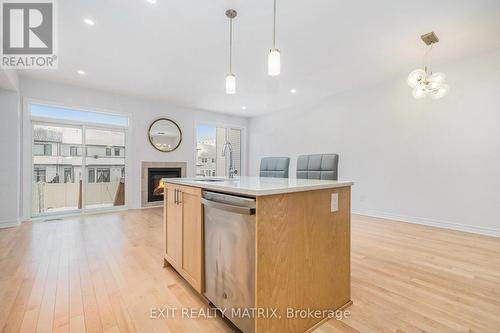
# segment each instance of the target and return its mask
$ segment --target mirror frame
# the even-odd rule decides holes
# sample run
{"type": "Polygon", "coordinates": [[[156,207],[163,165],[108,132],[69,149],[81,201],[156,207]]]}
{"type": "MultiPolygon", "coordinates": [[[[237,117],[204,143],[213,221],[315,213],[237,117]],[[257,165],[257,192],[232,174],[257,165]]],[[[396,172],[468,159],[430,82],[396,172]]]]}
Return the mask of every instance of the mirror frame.
{"type": "Polygon", "coordinates": [[[147,135],[150,143],[155,149],[161,152],[166,153],[172,152],[176,150],[180,145],[182,142],[183,134],[182,136],[182,131],[178,124],[174,121],[168,118],[158,118],[152,122],[148,129],[147,135]],[[175,125],[178,129],[180,135],[178,144],[171,150],[169,151],[165,151],[157,148],[153,143],[151,139],[151,135],[150,135],[153,125],[162,120],[169,121],[175,125]]]}

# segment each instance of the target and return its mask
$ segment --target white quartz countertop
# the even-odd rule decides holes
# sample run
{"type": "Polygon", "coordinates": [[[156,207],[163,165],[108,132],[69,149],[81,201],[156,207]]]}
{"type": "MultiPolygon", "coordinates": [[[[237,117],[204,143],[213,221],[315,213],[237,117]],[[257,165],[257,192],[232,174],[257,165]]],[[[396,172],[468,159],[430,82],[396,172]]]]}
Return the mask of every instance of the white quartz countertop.
{"type": "Polygon", "coordinates": [[[207,177],[199,178],[163,178],[164,182],[188,186],[197,187],[209,190],[251,196],[260,196],[287,193],[316,190],[351,186],[355,183],[348,181],[337,181],[325,180],[305,179],[283,178],[259,177],[245,177],[235,177],[234,179],[220,178],[211,178],[207,177]]]}

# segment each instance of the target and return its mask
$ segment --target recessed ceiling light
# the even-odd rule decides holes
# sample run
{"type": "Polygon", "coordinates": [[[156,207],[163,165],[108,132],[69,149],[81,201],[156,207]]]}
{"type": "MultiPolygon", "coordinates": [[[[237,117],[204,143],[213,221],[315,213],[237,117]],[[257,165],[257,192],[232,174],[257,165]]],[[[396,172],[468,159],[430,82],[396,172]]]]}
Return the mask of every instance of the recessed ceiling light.
{"type": "Polygon", "coordinates": [[[298,91],[294,88],[292,88],[290,91],[290,93],[294,94],[298,91]]]}
{"type": "Polygon", "coordinates": [[[147,0],[147,2],[149,2],[151,4],[156,4],[157,2],[157,0],[147,0]]]}
{"type": "Polygon", "coordinates": [[[246,106],[242,106],[241,108],[242,110],[246,110],[248,108],[246,106]]]}
{"type": "Polygon", "coordinates": [[[86,72],[82,70],[78,70],[77,73],[80,75],[85,75],[86,73],[86,72]]]}
{"type": "Polygon", "coordinates": [[[95,22],[92,20],[88,18],[86,18],[82,21],[88,25],[93,26],[95,25],[95,22]]]}

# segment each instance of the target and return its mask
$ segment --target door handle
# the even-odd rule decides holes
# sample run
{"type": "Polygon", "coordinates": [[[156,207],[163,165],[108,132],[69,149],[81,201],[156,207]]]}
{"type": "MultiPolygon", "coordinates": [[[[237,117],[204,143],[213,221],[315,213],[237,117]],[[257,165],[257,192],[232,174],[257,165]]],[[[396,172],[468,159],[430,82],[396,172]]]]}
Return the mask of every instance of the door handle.
{"type": "Polygon", "coordinates": [[[177,189],[174,189],[174,204],[177,204],[177,189]]]}
{"type": "Polygon", "coordinates": [[[212,207],[218,209],[234,213],[244,215],[255,215],[257,209],[248,207],[242,207],[214,201],[205,199],[206,198],[201,198],[201,200],[202,204],[208,207],[212,207]]]}
{"type": "Polygon", "coordinates": [[[182,203],[181,199],[182,197],[182,193],[184,193],[180,190],[178,190],[178,204],[181,204],[182,203]]]}

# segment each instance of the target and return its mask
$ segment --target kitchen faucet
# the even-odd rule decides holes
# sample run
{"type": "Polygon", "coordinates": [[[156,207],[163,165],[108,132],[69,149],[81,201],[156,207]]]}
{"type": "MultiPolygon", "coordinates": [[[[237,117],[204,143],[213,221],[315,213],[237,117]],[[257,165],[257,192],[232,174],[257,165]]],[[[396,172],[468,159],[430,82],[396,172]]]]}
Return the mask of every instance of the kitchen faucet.
{"type": "Polygon", "coordinates": [[[233,162],[233,151],[231,143],[228,141],[227,140],[224,144],[222,152],[222,157],[226,157],[227,153],[227,150],[229,150],[229,170],[228,168],[229,177],[230,179],[234,178],[234,175],[237,174],[237,170],[234,169],[233,162]]]}

